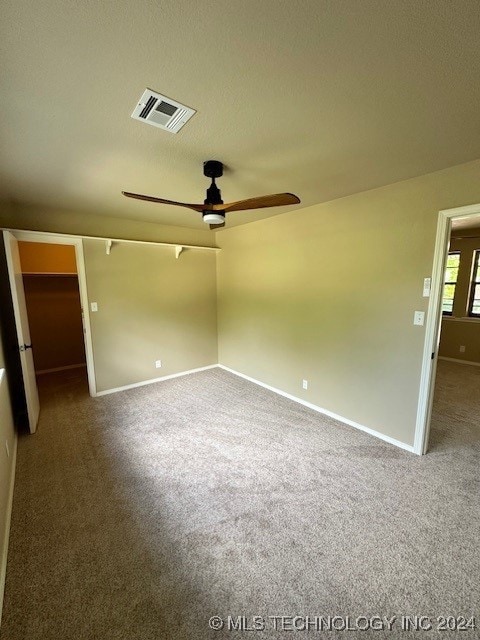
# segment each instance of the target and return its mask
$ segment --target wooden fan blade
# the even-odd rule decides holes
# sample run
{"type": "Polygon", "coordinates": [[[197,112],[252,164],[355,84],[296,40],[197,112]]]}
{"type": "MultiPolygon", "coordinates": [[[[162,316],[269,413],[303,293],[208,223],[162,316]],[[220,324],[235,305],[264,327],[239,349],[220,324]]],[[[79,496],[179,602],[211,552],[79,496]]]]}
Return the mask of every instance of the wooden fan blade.
{"type": "Polygon", "coordinates": [[[225,226],[225,222],[217,224],[210,224],[209,226],[211,230],[218,228],[221,228],[225,226]]]}
{"type": "Polygon", "coordinates": [[[141,200],[150,202],[167,204],[171,205],[184,207],[200,212],[204,211],[205,205],[201,204],[193,204],[174,201],[163,199],[145,195],[122,191],[122,194],[127,197],[141,200]]]}
{"type": "Polygon", "coordinates": [[[211,210],[221,210],[228,212],[270,207],[290,205],[300,203],[300,199],[296,195],[289,193],[281,193],[247,199],[227,204],[217,205],[210,205],[211,210]]]}

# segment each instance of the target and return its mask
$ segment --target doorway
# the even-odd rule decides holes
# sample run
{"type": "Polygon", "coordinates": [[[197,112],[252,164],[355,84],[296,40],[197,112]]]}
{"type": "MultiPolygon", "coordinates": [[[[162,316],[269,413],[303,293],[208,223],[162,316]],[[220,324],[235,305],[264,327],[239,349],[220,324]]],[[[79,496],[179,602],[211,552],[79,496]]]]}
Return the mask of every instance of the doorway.
{"type": "Polygon", "coordinates": [[[440,211],[438,220],[431,289],[426,329],[414,449],[416,454],[425,454],[428,449],[432,411],[438,360],[447,358],[464,362],[475,358],[475,345],[471,341],[472,329],[480,330],[480,318],[471,317],[470,308],[473,304],[475,291],[474,280],[476,273],[473,268],[475,259],[475,255],[468,241],[463,242],[464,251],[460,239],[480,234],[476,232],[470,233],[466,231],[480,225],[480,204],[440,211]],[[454,283],[459,287],[458,294],[462,293],[454,303],[451,290],[446,296],[445,277],[447,265],[452,276],[458,261],[459,270],[456,275],[461,277],[461,281],[454,283]],[[460,260],[451,259],[454,253],[466,253],[462,271],[460,273],[460,260]],[[463,357],[453,358],[451,350],[458,347],[458,354],[463,357]],[[445,329],[441,343],[442,325],[445,329]],[[460,324],[467,325],[462,331],[460,324]],[[468,349],[470,356],[465,356],[468,349]]]}
{"type": "Polygon", "coordinates": [[[74,245],[64,245],[21,241],[18,243],[31,341],[33,345],[35,372],[36,376],[73,369],[77,369],[86,376],[86,362],[81,305],[74,245]]]}
{"type": "Polygon", "coordinates": [[[85,366],[90,396],[95,396],[96,392],[85,271],[81,238],[53,234],[13,230],[3,232],[9,243],[11,258],[8,267],[20,346],[20,356],[30,355],[28,360],[22,359],[23,380],[29,380],[30,384],[25,386],[30,432],[35,432],[38,413],[32,400],[38,400],[36,374],[56,370],[85,366]],[[33,327],[38,344],[34,349],[31,338],[30,323],[33,327]],[[34,350],[38,353],[38,362],[34,363],[31,355],[34,350]],[[17,322],[17,316],[22,316],[22,322],[17,322]],[[29,338],[22,338],[22,330],[29,338]],[[17,257],[12,262],[13,252],[17,257]],[[49,317],[53,326],[49,326],[49,317]]]}

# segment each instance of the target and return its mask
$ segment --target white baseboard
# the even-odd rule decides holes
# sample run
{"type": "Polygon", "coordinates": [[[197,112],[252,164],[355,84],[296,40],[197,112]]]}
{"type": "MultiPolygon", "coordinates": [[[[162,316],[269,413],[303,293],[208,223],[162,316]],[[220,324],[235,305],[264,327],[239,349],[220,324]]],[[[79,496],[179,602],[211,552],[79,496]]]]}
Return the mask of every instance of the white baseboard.
{"type": "Polygon", "coordinates": [[[1,624],[6,576],[8,550],[10,531],[11,517],[12,513],[14,488],[16,467],[17,449],[18,435],[15,433],[14,443],[12,453],[12,468],[10,480],[9,492],[6,510],[6,516],[4,536],[4,548],[0,550],[0,626],[1,624]]]}
{"type": "Polygon", "coordinates": [[[388,443],[412,453],[415,453],[413,446],[404,443],[379,432],[334,413],[290,394],[237,371],[223,365],[219,364],[219,367],[233,374],[243,378],[302,405],[325,415],[380,439],[388,443]]]}
{"type": "Polygon", "coordinates": [[[54,368],[36,371],[36,375],[40,375],[57,372],[85,367],[86,367],[86,363],[80,363],[78,364],[70,365],[54,368]]]}
{"type": "Polygon", "coordinates": [[[103,391],[97,392],[96,396],[102,396],[175,378],[215,368],[220,368],[280,395],[309,408],[380,439],[386,442],[409,452],[415,453],[413,446],[407,444],[341,416],[272,386],[225,366],[221,364],[215,364],[207,366],[157,378],[103,391]]]}
{"type": "Polygon", "coordinates": [[[442,356],[438,356],[438,359],[457,363],[475,366],[480,366],[480,363],[478,362],[465,360],[447,357],[442,356]]]}
{"type": "Polygon", "coordinates": [[[96,397],[110,394],[155,383],[179,377],[203,371],[219,367],[217,364],[207,365],[209,366],[202,367],[160,377],[123,386],[102,391],[96,393],[96,397]]]}

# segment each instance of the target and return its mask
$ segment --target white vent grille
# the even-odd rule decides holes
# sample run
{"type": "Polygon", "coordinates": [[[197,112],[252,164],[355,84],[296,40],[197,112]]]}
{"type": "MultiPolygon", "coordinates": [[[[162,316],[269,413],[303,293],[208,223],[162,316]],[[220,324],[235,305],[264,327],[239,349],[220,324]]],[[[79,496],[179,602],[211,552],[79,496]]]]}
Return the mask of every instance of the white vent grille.
{"type": "Polygon", "coordinates": [[[147,89],[146,89],[135,108],[131,117],[163,129],[176,134],[183,126],[196,112],[196,111],[169,98],[147,89]]]}

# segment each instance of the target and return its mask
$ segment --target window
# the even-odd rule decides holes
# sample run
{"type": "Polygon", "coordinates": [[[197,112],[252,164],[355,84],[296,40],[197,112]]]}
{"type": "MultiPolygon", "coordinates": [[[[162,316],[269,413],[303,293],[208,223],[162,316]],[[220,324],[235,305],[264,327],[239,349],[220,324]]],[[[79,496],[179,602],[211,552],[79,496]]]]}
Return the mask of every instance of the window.
{"type": "MultiPolygon", "coordinates": [[[[444,315],[452,315],[454,298],[460,261],[460,252],[450,252],[448,255],[445,273],[444,287],[442,303],[442,310],[444,315]]],[[[476,300],[478,304],[480,304],[480,300],[476,300]]],[[[480,294],[480,286],[479,288],[479,296],[480,294]]]]}
{"type": "Polygon", "coordinates": [[[474,262],[471,286],[470,297],[468,311],[468,315],[474,317],[480,317],[480,249],[477,249],[474,254],[474,262]]]}

